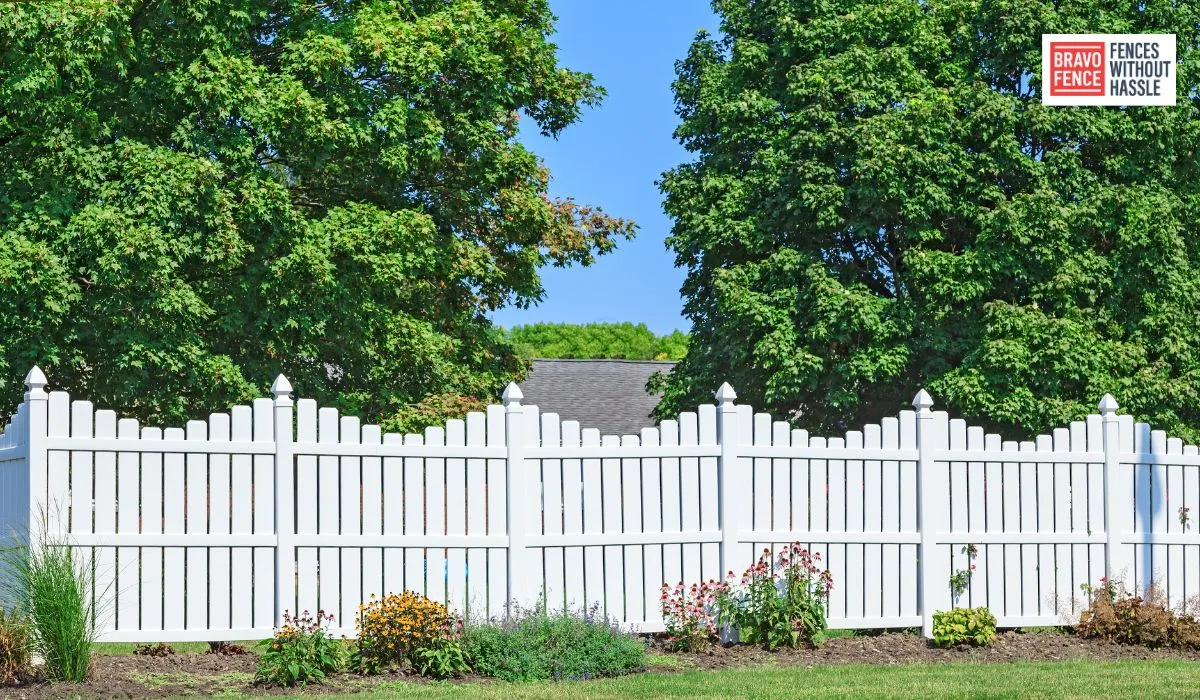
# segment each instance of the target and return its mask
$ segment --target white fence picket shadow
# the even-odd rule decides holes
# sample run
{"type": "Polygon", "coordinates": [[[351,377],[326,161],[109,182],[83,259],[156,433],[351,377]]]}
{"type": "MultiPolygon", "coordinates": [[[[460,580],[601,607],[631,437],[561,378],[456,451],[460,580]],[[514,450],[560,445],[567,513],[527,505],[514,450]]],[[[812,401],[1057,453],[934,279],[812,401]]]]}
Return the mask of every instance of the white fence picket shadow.
{"type": "Polygon", "coordinates": [[[922,390],[910,410],[835,438],[815,437],[740,404],[727,384],[716,393],[717,402],[631,436],[610,436],[523,404],[514,384],[501,404],[414,436],[391,434],[308,400],[291,401],[291,385],[281,375],[267,398],[175,428],[144,427],[61,392],[45,392],[46,378],[35,367],[26,378],[29,391],[0,438],[0,524],[6,533],[37,526],[43,512],[52,535],[66,537],[95,561],[105,641],[250,640],[269,636],[285,611],[322,609],[337,616],[339,634],[351,634],[358,605],[373,595],[412,589],[477,618],[503,616],[509,601],[599,608],[631,630],[661,631],[661,583],[692,582],[741,571],[761,553],[798,540],[817,553],[834,576],[829,623],[836,628],[921,627],[928,636],[933,612],[957,605],[988,605],[1003,626],[1056,625],[1077,616],[1081,585],[1115,574],[1140,589],[1156,581],[1175,605],[1200,592],[1200,537],[1179,508],[1200,514],[1200,456],[1196,448],[1116,413],[1116,401],[1106,396],[1097,414],[1029,442],[1008,442],[939,412],[922,390]],[[960,599],[952,600],[950,576],[976,565],[960,599]]]}

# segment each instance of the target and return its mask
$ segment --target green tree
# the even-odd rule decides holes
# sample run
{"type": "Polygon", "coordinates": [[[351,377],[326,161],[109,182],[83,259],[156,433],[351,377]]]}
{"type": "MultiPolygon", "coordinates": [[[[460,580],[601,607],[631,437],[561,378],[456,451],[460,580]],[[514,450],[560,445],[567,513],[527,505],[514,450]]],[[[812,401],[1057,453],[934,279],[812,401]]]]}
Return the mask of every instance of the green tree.
{"type": "Polygon", "coordinates": [[[696,158],[666,173],[661,185],[674,226],[669,244],[688,273],[683,291],[693,328],[688,356],[667,381],[663,415],[703,399],[727,379],[746,401],[815,429],[834,430],[860,425],[906,406],[922,385],[949,411],[1014,435],[1045,430],[1092,412],[1103,392],[1112,392],[1127,411],[1193,441],[1200,436],[1200,243],[1191,229],[1200,218],[1198,8],[1193,0],[1117,3],[1095,0],[719,0],[722,36],[699,35],[677,68],[678,139],[696,158]],[[1176,107],[1054,108],[1040,105],[1040,34],[1093,31],[1176,33],[1179,47],[1179,103],[1176,107]]]}
{"type": "Polygon", "coordinates": [[[39,362],[56,386],[146,420],[177,421],[262,394],[279,371],[288,374],[298,393],[377,420],[457,404],[450,397],[492,396],[523,367],[486,314],[506,304],[527,305],[541,298],[540,266],[587,264],[633,232],[633,224],[571,201],[547,198],[549,172],[514,139],[522,115],[544,134],[556,135],[603,95],[591,76],[559,67],[550,38],[553,19],[546,0],[337,0],[319,3],[278,0],[73,0],[0,5],[0,407],[16,405],[25,369],[39,362]]]}
{"type": "Polygon", "coordinates": [[[623,322],[578,324],[560,323],[540,323],[514,326],[508,334],[509,340],[525,358],[575,359],[679,360],[687,354],[687,335],[678,330],[663,336],[657,336],[644,324],[623,322]]]}

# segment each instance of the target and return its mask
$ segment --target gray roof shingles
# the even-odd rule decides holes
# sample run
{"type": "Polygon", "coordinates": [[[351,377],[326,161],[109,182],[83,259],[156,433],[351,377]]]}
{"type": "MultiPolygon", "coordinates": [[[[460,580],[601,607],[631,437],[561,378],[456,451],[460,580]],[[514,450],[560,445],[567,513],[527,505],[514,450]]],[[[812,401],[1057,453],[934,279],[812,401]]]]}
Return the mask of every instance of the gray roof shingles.
{"type": "Polygon", "coordinates": [[[576,420],[584,428],[595,428],[605,435],[637,435],[642,428],[653,427],[656,423],[649,415],[662,396],[649,394],[645,390],[647,380],[656,372],[669,372],[676,363],[668,361],[534,359],[528,377],[519,386],[524,395],[523,404],[539,406],[541,413],[557,413],[561,420],[576,420]]]}

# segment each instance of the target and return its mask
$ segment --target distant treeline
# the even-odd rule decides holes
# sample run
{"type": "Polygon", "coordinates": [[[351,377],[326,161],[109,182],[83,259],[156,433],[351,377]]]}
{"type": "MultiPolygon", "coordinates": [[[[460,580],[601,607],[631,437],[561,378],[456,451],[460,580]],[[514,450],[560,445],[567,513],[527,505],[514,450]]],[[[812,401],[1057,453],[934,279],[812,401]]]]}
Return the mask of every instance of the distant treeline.
{"type": "Polygon", "coordinates": [[[624,322],[579,324],[559,323],[541,323],[515,326],[506,333],[519,354],[527,358],[564,359],[680,360],[686,355],[689,336],[678,330],[663,336],[655,335],[646,325],[624,322]]]}

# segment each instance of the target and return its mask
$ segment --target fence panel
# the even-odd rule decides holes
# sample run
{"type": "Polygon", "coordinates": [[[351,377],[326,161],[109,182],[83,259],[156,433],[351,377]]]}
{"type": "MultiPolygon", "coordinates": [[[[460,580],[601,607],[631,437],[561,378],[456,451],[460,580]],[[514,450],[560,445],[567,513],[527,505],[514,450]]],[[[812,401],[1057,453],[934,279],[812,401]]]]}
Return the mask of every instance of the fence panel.
{"type": "Polygon", "coordinates": [[[1092,492],[1103,485],[1088,483],[1102,474],[1103,458],[1102,434],[1081,421],[1024,443],[1002,442],[998,435],[985,435],[980,428],[968,428],[962,420],[950,421],[950,445],[938,467],[950,471],[950,531],[938,535],[939,545],[946,549],[950,564],[945,580],[956,578],[960,590],[950,590],[957,605],[989,607],[1003,626],[1058,625],[1078,614],[1082,584],[1095,583],[1091,558],[1101,553],[1104,540],[1103,512],[1088,513],[1095,504],[1092,492]]]}
{"type": "Polygon", "coordinates": [[[358,604],[390,592],[413,589],[477,619],[506,616],[511,604],[597,609],[628,628],[661,631],[660,586],[740,575],[765,550],[773,559],[790,543],[801,542],[835,577],[829,608],[831,627],[929,627],[932,612],[955,605],[989,606],[1003,626],[1052,625],[1071,621],[1084,604],[1082,587],[1116,576],[1141,593],[1153,586],[1175,607],[1200,593],[1200,538],[1192,522],[1200,507],[1200,450],[1124,416],[1106,395],[1097,414],[1029,441],[1011,442],[932,409],[932,400],[921,391],[910,410],[834,437],[814,436],[735,401],[727,384],[710,404],[632,435],[612,436],[524,405],[515,385],[505,392],[505,403],[414,435],[389,434],[309,400],[290,401],[291,386],[280,376],[270,397],[174,429],[142,425],[59,392],[45,393],[45,378],[35,368],[26,379],[30,390],[0,435],[0,525],[6,531],[68,539],[95,567],[102,639],[133,641],[221,640],[268,636],[284,611],[323,609],[337,617],[336,634],[353,634],[358,604]]]}

